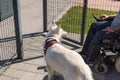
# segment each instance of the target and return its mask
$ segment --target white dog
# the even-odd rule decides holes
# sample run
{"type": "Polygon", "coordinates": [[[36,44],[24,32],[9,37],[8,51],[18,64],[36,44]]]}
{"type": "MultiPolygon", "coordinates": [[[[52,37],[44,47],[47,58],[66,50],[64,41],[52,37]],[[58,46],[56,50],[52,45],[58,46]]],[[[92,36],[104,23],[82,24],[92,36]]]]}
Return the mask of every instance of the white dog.
{"type": "Polygon", "coordinates": [[[64,35],[66,35],[66,33],[63,29],[59,27],[55,24],[53,24],[51,29],[50,30],[47,35],[47,39],[46,39],[44,48],[45,54],[46,65],[48,73],[48,80],[52,80],[53,74],[54,76],[54,71],[60,74],[64,77],[65,80],[94,80],[92,76],[92,73],[90,69],[86,63],[84,61],[80,55],[81,54],[79,54],[76,52],[72,50],[66,48],[60,44],[60,38],[64,35]]]}

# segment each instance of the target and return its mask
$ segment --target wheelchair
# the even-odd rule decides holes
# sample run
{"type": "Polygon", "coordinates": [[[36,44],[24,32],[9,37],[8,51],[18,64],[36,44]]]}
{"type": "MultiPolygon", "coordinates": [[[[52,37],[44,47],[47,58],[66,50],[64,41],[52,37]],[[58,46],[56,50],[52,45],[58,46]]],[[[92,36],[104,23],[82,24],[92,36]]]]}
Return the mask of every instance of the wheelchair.
{"type": "Polygon", "coordinates": [[[101,46],[100,53],[98,57],[95,61],[94,68],[96,72],[101,73],[107,73],[108,69],[108,65],[107,67],[108,63],[110,63],[114,64],[114,67],[116,71],[120,74],[120,31],[118,32],[116,32],[116,34],[115,38],[114,38],[110,40],[103,40],[102,44],[100,44],[101,46]]]}

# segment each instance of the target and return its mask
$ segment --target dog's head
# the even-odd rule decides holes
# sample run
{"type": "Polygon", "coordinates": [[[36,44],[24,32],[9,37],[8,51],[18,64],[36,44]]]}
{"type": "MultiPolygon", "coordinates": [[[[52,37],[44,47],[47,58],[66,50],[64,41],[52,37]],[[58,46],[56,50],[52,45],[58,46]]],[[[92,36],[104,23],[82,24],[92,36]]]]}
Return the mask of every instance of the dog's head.
{"type": "Polygon", "coordinates": [[[51,27],[47,35],[47,37],[54,37],[59,39],[66,36],[67,34],[67,32],[63,30],[60,26],[58,26],[54,23],[52,23],[51,27]]]}

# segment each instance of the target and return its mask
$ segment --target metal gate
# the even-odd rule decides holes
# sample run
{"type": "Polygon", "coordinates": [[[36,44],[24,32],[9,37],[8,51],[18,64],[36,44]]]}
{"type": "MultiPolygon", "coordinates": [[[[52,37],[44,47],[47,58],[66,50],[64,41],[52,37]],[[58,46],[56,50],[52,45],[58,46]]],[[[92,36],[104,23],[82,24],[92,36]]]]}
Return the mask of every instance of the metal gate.
{"type": "Polygon", "coordinates": [[[20,52],[22,48],[21,49],[21,45],[19,33],[20,29],[19,31],[18,16],[18,3],[17,5],[18,1],[16,0],[0,0],[0,71],[1,73],[1,68],[7,64],[8,64],[10,60],[14,58],[14,59],[17,58],[21,58],[21,54],[20,52]],[[18,47],[19,45],[19,49],[18,47]]]}
{"type": "Polygon", "coordinates": [[[79,44],[83,44],[84,38],[84,34],[86,34],[87,33],[92,22],[95,22],[95,20],[92,16],[93,14],[98,17],[98,16],[102,14],[106,14],[110,15],[111,14],[115,14],[119,9],[120,1],[104,0],[96,0],[98,1],[94,0],[45,0],[43,1],[44,13],[44,31],[50,30],[49,29],[49,23],[50,25],[51,21],[55,21],[58,25],[61,24],[61,27],[69,33],[66,39],[70,40],[71,41],[79,44]]]}
{"type": "Polygon", "coordinates": [[[48,27],[44,29],[49,29],[49,23],[50,25],[51,21],[55,21],[57,25],[58,24],[59,25],[60,24],[63,29],[68,32],[68,37],[67,35],[66,39],[76,43],[81,44],[83,43],[84,34],[85,18],[86,9],[85,8],[87,7],[86,4],[83,4],[87,2],[86,1],[84,2],[83,0],[78,2],[78,0],[44,0],[44,16],[45,14],[44,18],[46,18],[45,20],[46,22],[48,27]],[[80,6],[81,4],[81,7],[76,7],[79,6],[80,6]]]}

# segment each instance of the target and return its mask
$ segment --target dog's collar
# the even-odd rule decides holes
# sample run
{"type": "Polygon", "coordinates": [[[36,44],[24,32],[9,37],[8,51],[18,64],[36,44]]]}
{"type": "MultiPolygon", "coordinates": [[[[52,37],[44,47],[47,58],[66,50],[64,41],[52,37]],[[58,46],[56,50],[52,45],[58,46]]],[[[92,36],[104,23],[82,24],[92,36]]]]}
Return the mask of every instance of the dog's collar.
{"type": "Polygon", "coordinates": [[[48,48],[56,43],[58,43],[58,40],[52,37],[51,37],[45,40],[44,53],[45,55],[48,48]]]}

